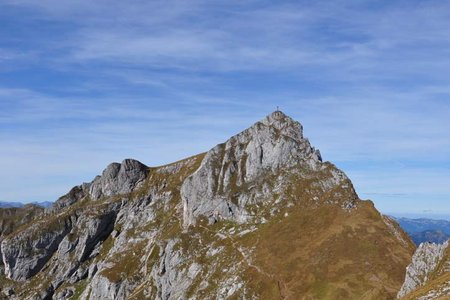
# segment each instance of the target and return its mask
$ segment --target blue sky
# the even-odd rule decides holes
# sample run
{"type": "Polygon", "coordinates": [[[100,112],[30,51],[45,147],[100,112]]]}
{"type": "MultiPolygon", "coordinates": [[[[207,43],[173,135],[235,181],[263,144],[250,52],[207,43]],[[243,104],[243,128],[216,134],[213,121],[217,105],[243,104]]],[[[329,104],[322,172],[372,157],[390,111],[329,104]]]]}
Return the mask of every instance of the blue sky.
{"type": "Polygon", "coordinates": [[[110,162],[132,157],[152,166],[163,164],[207,150],[262,118],[278,107],[304,125],[305,134],[321,152],[325,160],[332,161],[349,175],[362,199],[372,199],[380,210],[387,213],[450,215],[450,3],[445,1],[127,1],[0,0],[0,169],[0,201],[35,201],[54,200],[77,184],[91,180],[110,162]]]}

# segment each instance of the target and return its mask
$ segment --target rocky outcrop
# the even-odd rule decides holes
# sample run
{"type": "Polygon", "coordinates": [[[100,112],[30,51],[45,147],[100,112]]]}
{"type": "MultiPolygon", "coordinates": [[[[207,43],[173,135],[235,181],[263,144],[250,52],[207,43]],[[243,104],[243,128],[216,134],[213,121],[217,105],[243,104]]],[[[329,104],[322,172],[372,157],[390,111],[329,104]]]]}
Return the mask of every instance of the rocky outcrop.
{"type": "Polygon", "coordinates": [[[103,171],[101,176],[97,176],[92,182],[73,187],[67,194],[59,198],[48,210],[50,212],[57,212],[66,207],[68,207],[80,200],[88,196],[95,200],[105,197],[129,193],[143,182],[148,175],[149,169],[147,166],[136,160],[130,159],[126,159],[121,163],[112,163],[103,171]]]}
{"type": "Polygon", "coordinates": [[[200,271],[201,267],[194,264],[193,266],[188,266],[183,270],[178,270],[177,266],[181,264],[186,259],[181,251],[174,249],[177,244],[178,240],[170,240],[161,251],[159,263],[153,270],[152,276],[156,279],[155,283],[159,290],[161,299],[183,299],[187,290],[200,271]]]}
{"type": "MultiPolygon", "coordinates": [[[[0,245],[5,237],[9,235],[22,226],[28,223],[33,221],[37,218],[43,213],[44,209],[39,206],[31,204],[27,204],[27,205],[20,207],[0,208],[0,245]]],[[[0,278],[4,273],[4,266],[2,258],[2,251],[0,246],[0,278]]]]}
{"type": "Polygon", "coordinates": [[[136,160],[130,159],[126,159],[121,164],[117,163],[112,163],[103,171],[102,175],[96,177],[89,187],[89,194],[94,199],[115,195],[130,193],[134,188],[144,181],[150,169],[145,165],[136,160]]]}
{"type": "Polygon", "coordinates": [[[313,167],[321,162],[320,152],[312,147],[307,139],[303,137],[303,132],[301,124],[293,120],[280,111],[276,111],[251,127],[232,137],[228,141],[213,148],[205,156],[199,169],[185,180],[181,189],[184,211],[184,226],[195,224],[197,216],[206,216],[212,223],[219,218],[226,219],[233,219],[240,222],[248,220],[248,214],[245,209],[248,199],[240,199],[241,201],[233,201],[236,192],[239,188],[250,185],[263,176],[267,176],[283,168],[289,168],[301,164],[306,164],[313,167]]]}
{"type": "Polygon", "coordinates": [[[69,232],[72,225],[73,219],[68,218],[59,220],[51,221],[50,226],[42,228],[42,223],[35,224],[29,228],[4,239],[1,245],[2,255],[2,259],[5,266],[5,273],[8,278],[19,281],[23,281],[29,278],[39,272],[57,249],[60,243],[69,232]]]}
{"type": "Polygon", "coordinates": [[[130,294],[130,289],[127,281],[119,282],[112,282],[106,277],[100,274],[94,277],[93,277],[91,285],[93,288],[86,294],[81,297],[82,299],[91,300],[116,299],[126,299],[126,295],[130,294]]]}
{"type": "Polygon", "coordinates": [[[449,244],[448,240],[445,244],[425,243],[420,244],[413,256],[411,264],[407,267],[405,280],[400,290],[397,295],[397,298],[401,298],[421,286],[425,285],[430,278],[430,276],[436,269],[436,268],[441,261],[449,244]]]}
{"type": "Polygon", "coordinates": [[[68,207],[80,200],[84,198],[88,193],[89,184],[85,184],[73,187],[67,194],[61,197],[50,207],[48,209],[49,212],[56,212],[60,211],[64,208],[68,207]]]}
{"type": "Polygon", "coordinates": [[[95,212],[78,215],[75,213],[61,220],[57,219],[48,221],[48,223],[40,222],[26,229],[14,236],[6,238],[2,243],[2,252],[6,276],[11,279],[21,281],[28,279],[37,273],[46,265],[52,264],[47,273],[54,278],[52,285],[56,288],[67,278],[71,277],[78,269],[81,264],[91,256],[94,251],[110,234],[114,227],[115,219],[121,203],[115,203],[105,208],[100,208],[95,212]]]}
{"type": "Polygon", "coordinates": [[[26,206],[20,207],[0,208],[0,243],[2,238],[10,234],[16,230],[16,229],[25,224],[32,221],[45,211],[42,207],[33,204],[27,204],[26,206]]]}

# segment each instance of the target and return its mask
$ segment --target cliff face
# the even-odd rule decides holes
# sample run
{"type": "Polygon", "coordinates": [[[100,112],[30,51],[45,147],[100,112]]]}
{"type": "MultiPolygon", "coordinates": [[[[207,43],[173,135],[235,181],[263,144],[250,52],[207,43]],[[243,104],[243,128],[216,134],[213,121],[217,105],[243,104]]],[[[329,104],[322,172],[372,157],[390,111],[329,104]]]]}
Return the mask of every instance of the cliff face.
{"type": "Polygon", "coordinates": [[[405,269],[414,250],[413,244],[395,222],[380,215],[369,201],[360,200],[346,175],[329,162],[323,162],[320,155],[303,136],[301,124],[277,111],[225,142],[202,154],[162,167],[150,168],[134,160],[111,164],[103,173],[91,182],[75,187],[42,216],[6,236],[1,244],[4,273],[0,278],[2,292],[12,299],[250,299],[346,298],[377,299],[394,298],[403,281],[405,269]]]}
{"type": "MultiPolygon", "coordinates": [[[[39,206],[31,204],[19,207],[0,208],[0,244],[5,236],[9,235],[19,227],[32,221],[39,217],[39,215],[43,213],[44,209],[39,206]]],[[[0,260],[0,274],[3,274],[5,271],[4,267],[3,260],[0,260]]],[[[1,256],[1,249],[0,247],[0,258],[1,256]]]]}
{"type": "Polygon", "coordinates": [[[398,298],[407,299],[438,299],[441,297],[450,295],[450,254],[449,241],[442,244],[426,243],[420,244],[413,256],[412,261],[407,268],[406,273],[405,280],[397,296],[398,298]]]}

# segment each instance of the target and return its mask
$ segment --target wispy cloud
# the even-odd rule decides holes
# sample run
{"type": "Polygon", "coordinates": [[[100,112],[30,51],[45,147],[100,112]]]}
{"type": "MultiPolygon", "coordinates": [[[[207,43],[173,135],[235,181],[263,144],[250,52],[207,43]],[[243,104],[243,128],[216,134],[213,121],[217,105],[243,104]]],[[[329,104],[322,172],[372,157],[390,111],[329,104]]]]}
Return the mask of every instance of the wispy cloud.
{"type": "Polygon", "coordinates": [[[450,196],[445,184],[450,181],[450,141],[448,137],[450,108],[450,4],[440,1],[402,1],[386,2],[336,1],[332,2],[288,1],[277,2],[257,1],[236,2],[222,1],[112,1],[0,0],[0,17],[5,25],[0,28],[0,167],[13,171],[0,177],[0,198],[7,200],[52,200],[76,183],[88,180],[112,160],[135,157],[149,164],[164,163],[206,150],[249,125],[278,106],[303,123],[307,135],[324,156],[348,172],[362,195],[372,196],[383,209],[399,208],[406,202],[394,201],[396,195],[403,199],[410,197],[418,211],[426,208],[419,197],[442,199],[450,196]],[[20,188],[25,177],[30,188],[20,188]]]}

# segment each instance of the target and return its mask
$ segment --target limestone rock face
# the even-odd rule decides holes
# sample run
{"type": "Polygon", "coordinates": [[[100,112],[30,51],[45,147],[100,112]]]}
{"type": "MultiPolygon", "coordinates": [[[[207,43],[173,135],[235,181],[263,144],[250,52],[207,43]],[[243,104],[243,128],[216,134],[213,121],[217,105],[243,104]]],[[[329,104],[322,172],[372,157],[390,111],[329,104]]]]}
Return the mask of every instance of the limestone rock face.
{"type": "Polygon", "coordinates": [[[130,159],[126,159],[121,163],[112,163],[103,171],[101,176],[97,176],[92,182],[73,187],[67,194],[59,198],[47,211],[52,212],[57,212],[73,204],[87,196],[90,196],[93,200],[97,200],[103,197],[128,193],[137,187],[144,181],[148,174],[149,170],[147,166],[136,160],[130,159]]]}
{"type": "Polygon", "coordinates": [[[56,283],[73,274],[84,260],[89,258],[96,246],[109,236],[113,229],[116,215],[118,209],[118,205],[111,205],[104,209],[97,211],[91,215],[82,215],[78,216],[74,214],[60,221],[58,220],[49,227],[43,222],[38,222],[33,226],[23,231],[12,237],[7,238],[3,241],[1,246],[6,276],[11,279],[19,281],[23,281],[38,273],[49,261],[51,257],[55,263],[54,267],[49,269],[49,274],[55,277],[56,283]],[[71,261],[68,256],[69,252],[71,256],[71,261]]]}
{"type": "Polygon", "coordinates": [[[99,199],[99,198],[113,195],[129,193],[147,177],[148,171],[148,167],[136,160],[130,159],[126,159],[121,164],[115,163],[110,164],[103,172],[101,176],[96,177],[89,187],[89,193],[93,199],[99,199]]]}
{"type": "Polygon", "coordinates": [[[89,296],[83,294],[82,299],[102,300],[103,299],[125,299],[127,294],[129,294],[129,289],[127,289],[127,283],[125,282],[120,283],[116,283],[109,281],[107,277],[101,276],[95,276],[92,281],[92,286],[94,287],[91,292],[89,296]]]}
{"type": "Polygon", "coordinates": [[[307,164],[314,167],[320,164],[321,160],[320,152],[312,147],[307,139],[303,137],[302,125],[278,110],[244,131],[230,138],[227,142],[218,145],[209,151],[204,158],[200,167],[196,172],[186,179],[182,186],[181,190],[184,207],[184,226],[195,224],[197,217],[203,215],[214,221],[219,218],[232,219],[243,222],[248,218],[244,207],[246,203],[237,203],[231,200],[233,191],[242,186],[251,184],[263,174],[266,176],[279,170],[301,164],[307,164]]]}
{"type": "Polygon", "coordinates": [[[14,280],[23,281],[38,273],[56,250],[64,237],[70,230],[72,220],[68,219],[55,224],[55,227],[50,230],[40,231],[39,226],[35,225],[29,230],[22,231],[13,236],[3,240],[1,246],[3,263],[5,264],[5,273],[7,277],[14,280]]]}
{"type": "Polygon", "coordinates": [[[433,273],[438,265],[442,260],[445,252],[449,244],[449,240],[443,244],[425,243],[420,244],[413,256],[411,264],[407,267],[406,272],[405,281],[396,297],[401,298],[421,286],[425,285],[430,278],[431,273],[433,273]]]}
{"type": "Polygon", "coordinates": [[[66,207],[67,207],[73,204],[79,200],[85,197],[88,193],[89,184],[84,184],[82,185],[76,186],[71,189],[67,194],[59,198],[51,207],[46,210],[50,211],[59,211],[66,207]]]}

